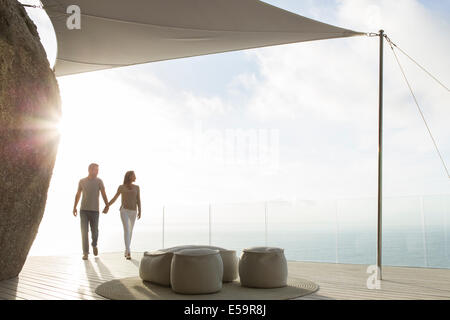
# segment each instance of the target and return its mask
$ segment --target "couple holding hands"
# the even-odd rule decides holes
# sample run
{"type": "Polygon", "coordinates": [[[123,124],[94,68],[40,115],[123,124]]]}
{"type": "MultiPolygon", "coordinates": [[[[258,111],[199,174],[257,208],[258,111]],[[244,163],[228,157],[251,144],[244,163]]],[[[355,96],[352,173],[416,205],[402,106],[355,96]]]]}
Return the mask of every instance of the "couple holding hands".
{"type": "Polygon", "coordinates": [[[88,169],[89,173],[87,177],[80,180],[78,186],[73,210],[73,214],[76,218],[78,212],[77,206],[81,196],[80,217],[80,223],[82,239],[83,256],[82,259],[87,260],[89,255],[88,230],[90,225],[91,232],[93,252],[95,256],[99,255],[97,246],[98,238],[99,206],[99,194],[101,193],[105,206],[103,213],[107,214],[110,206],[117,200],[120,194],[122,202],[120,209],[120,214],[123,226],[125,247],[125,258],[131,260],[131,253],[130,246],[135,219],[141,219],[141,210],[140,191],[139,186],[135,185],[136,176],[134,171],[128,171],[125,175],[123,184],[119,186],[116,193],[112,199],[108,202],[103,181],[98,178],[99,165],[95,163],[91,163],[88,169]]]}

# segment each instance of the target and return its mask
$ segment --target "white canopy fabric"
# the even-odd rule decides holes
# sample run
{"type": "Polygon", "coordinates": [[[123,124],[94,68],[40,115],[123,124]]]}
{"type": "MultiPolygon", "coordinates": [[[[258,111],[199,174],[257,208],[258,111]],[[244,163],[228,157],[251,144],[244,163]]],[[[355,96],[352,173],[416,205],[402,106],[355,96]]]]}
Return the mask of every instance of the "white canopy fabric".
{"type": "Polygon", "coordinates": [[[60,76],[171,59],[268,46],[307,41],[363,35],[366,34],[337,27],[316,21],[273,6],[259,0],[41,0],[53,24],[57,37],[58,49],[55,73],[60,76]],[[70,30],[65,23],[71,14],[65,13],[70,5],[78,5],[81,10],[81,29],[70,30]]]}

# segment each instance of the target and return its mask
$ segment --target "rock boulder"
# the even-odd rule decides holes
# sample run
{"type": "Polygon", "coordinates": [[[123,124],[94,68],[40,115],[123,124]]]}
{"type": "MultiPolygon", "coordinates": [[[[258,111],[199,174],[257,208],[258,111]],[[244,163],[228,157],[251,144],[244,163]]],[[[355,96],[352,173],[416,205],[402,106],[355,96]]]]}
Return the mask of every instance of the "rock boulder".
{"type": "Polygon", "coordinates": [[[60,115],[61,105],[58,85],[54,74],[50,67],[36,27],[20,3],[15,0],[0,0],[0,280],[15,277],[20,273],[30,248],[35,238],[43,215],[47,197],[47,193],[55,161],[59,138],[57,126],[60,115]]]}

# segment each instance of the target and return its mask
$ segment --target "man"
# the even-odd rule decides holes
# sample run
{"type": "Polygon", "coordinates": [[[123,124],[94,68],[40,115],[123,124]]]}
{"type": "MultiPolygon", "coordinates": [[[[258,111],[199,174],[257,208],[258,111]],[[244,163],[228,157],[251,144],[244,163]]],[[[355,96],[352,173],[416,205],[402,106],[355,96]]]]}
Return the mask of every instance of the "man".
{"type": "Polygon", "coordinates": [[[72,215],[77,216],[77,207],[81,194],[82,198],[80,209],[80,220],[82,239],[83,256],[82,259],[87,261],[89,252],[88,233],[88,225],[90,225],[92,236],[92,242],[93,252],[96,257],[98,254],[98,250],[97,246],[98,236],[99,208],[99,193],[100,191],[106,207],[104,213],[108,212],[109,207],[104,185],[101,179],[97,177],[99,168],[99,164],[93,163],[88,166],[89,175],[79,181],[78,189],[75,197],[75,201],[72,215]]]}

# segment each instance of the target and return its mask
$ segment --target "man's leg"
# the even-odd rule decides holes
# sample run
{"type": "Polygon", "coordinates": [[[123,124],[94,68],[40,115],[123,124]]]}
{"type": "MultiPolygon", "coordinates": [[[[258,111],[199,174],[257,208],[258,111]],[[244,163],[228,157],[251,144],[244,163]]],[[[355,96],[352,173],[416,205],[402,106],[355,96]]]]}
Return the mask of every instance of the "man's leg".
{"type": "Polygon", "coordinates": [[[88,230],[88,219],[89,221],[88,213],[82,210],[80,210],[80,224],[82,241],[82,245],[83,255],[88,255],[89,253],[88,230]]]}
{"type": "Polygon", "coordinates": [[[96,249],[93,250],[96,251],[98,239],[98,232],[99,216],[99,212],[90,212],[90,226],[92,234],[92,247],[96,249]]]}

